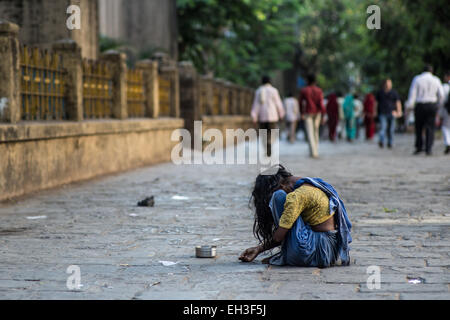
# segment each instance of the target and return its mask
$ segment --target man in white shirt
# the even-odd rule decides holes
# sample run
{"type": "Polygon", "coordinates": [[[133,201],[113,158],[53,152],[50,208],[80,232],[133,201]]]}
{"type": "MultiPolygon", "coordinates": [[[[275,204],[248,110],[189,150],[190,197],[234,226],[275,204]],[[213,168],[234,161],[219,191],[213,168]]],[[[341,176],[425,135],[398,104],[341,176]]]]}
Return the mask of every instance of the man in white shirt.
{"type": "Polygon", "coordinates": [[[443,85],[444,95],[444,103],[440,110],[440,115],[442,122],[442,130],[444,138],[445,146],[446,146],[445,153],[446,154],[450,154],[450,122],[449,107],[450,103],[449,99],[450,85],[450,70],[448,71],[447,71],[444,78],[445,84],[443,85]]]}
{"type": "Polygon", "coordinates": [[[444,94],[442,85],[440,79],[432,74],[433,70],[432,66],[427,66],[424,72],[413,79],[410,89],[408,100],[406,104],[407,108],[411,109],[414,108],[416,141],[415,146],[416,148],[415,155],[419,154],[424,151],[423,146],[423,130],[425,129],[426,136],[425,143],[425,150],[427,155],[432,155],[432,147],[434,142],[435,126],[438,108],[444,103],[444,94]]]}
{"type": "Polygon", "coordinates": [[[300,113],[299,104],[296,98],[295,99],[291,93],[289,93],[287,97],[284,101],[284,103],[286,111],[286,119],[288,130],[288,139],[290,143],[294,143],[296,139],[296,135],[297,123],[300,118],[300,113]]]}
{"type": "Polygon", "coordinates": [[[270,78],[267,76],[262,77],[262,84],[256,92],[251,112],[251,116],[254,123],[259,123],[259,128],[267,130],[267,138],[264,143],[266,146],[267,156],[271,157],[271,129],[277,129],[277,125],[280,120],[284,118],[285,114],[281,98],[277,89],[272,86],[270,78]]]}

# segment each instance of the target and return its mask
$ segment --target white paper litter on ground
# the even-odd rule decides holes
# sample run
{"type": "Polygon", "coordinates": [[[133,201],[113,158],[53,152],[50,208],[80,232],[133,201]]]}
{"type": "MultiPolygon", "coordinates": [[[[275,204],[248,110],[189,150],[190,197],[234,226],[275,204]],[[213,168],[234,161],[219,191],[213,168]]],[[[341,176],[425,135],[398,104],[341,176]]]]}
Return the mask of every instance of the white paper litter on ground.
{"type": "Polygon", "coordinates": [[[420,284],[425,282],[425,279],[420,277],[408,277],[410,276],[407,277],[408,283],[415,284],[420,284]]]}
{"type": "Polygon", "coordinates": [[[417,279],[414,279],[407,281],[412,284],[420,284],[421,282],[421,281],[417,279]]]}
{"type": "Polygon", "coordinates": [[[138,215],[136,214],[129,214],[130,217],[138,217],[138,215]]]}
{"type": "Polygon", "coordinates": [[[408,279],[408,282],[412,284],[420,284],[424,282],[425,280],[421,278],[412,278],[408,279]]]}
{"type": "Polygon", "coordinates": [[[177,264],[180,262],[165,261],[158,261],[164,266],[172,266],[177,264]]]}
{"type": "Polygon", "coordinates": [[[48,217],[44,215],[42,216],[30,216],[26,218],[29,220],[34,220],[41,219],[45,219],[48,217]]]}
{"type": "Polygon", "coordinates": [[[172,199],[175,200],[188,200],[189,198],[184,196],[180,196],[176,195],[177,196],[173,196],[172,199]]]}

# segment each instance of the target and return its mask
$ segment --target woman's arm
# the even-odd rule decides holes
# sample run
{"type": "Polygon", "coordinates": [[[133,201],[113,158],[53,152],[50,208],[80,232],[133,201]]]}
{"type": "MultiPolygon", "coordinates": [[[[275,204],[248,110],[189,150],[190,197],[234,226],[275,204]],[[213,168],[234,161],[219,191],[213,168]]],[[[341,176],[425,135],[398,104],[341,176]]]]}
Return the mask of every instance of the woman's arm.
{"type": "Polygon", "coordinates": [[[261,245],[259,245],[256,247],[249,248],[244,251],[238,259],[244,262],[251,262],[255,259],[256,259],[258,255],[268,250],[270,250],[277,247],[281,245],[286,235],[289,230],[283,228],[279,228],[275,231],[273,239],[271,243],[265,246],[261,245]]]}
{"type": "Polygon", "coordinates": [[[271,249],[275,247],[280,245],[284,240],[285,239],[287,234],[289,231],[289,229],[284,229],[286,228],[279,227],[275,232],[273,236],[273,241],[274,247],[270,248],[271,249]]]}
{"type": "Polygon", "coordinates": [[[290,229],[303,210],[304,208],[304,201],[303,194],[298,192],[298,188],[296,191],[289,193],[287,197],[285,202],[284,211],[280,220],[280,227],[276,229],[274,233],[272,242],[264,246],[260,245],[256,247],[249,248],[242,253],[238,260],[245,262],[250,262],[254,260],[257,256],[263,252],[274,248],[281,245],[290,229]]]}
{"type": "Polygon", "coordinates": [[[279,227],[274,233],[272,242],[265,246],[261,245],[257,246],[259,253],[257,254],[259,254],[277,247],[281,245],[289,231],[290,230],[279,227]]]}
{"type": "Polygon", "coordinates": [[[298,218],[304,210],[306,205],[308,201],[308,194],[302,189],[295,189],[294,191],[287,194],[286,199],[284,205],[284,209],[278,224],[279,226],[274,235],[275,240],[275,235],[278,237],[283,237],[283,230],[290,230],[298,218]]]}
{"type": "Polygon", "coordinates": [[[285,238],[289,230],[281,227],[275,231],[272,242],[266,246],[259,245],[259,246],[246,249],[241,255],[238,259],[244,262],[251,262],[255,259],[256,259],[258,255],[268,250],[270,250],[277,247],[281,245],[285,238]]]}

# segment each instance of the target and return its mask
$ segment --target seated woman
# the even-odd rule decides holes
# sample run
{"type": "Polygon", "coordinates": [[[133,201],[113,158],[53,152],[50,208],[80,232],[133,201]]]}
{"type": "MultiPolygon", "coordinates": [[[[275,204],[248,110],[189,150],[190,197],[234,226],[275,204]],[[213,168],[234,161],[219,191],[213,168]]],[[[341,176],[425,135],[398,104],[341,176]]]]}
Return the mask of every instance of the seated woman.
{"type": "Polygon", "coordinates": [[[259,175],[256,179],[252,197],[255,208],[255,220],[253,228],[254,235],[260,242],[259,246],[245,250],[238,259],[244,262],[251,262],[261,253],[282,245],[281,251],[277,254],[262,261],[274,265],[288,265],[325,268],[332,266],[340,259],[342,265],[350,265],[349,244],[352,240],[350,233],[351,227],[344,204],[333,187],[321,179],[295,177],[280,165],[275,168],[277,172],[271,175],[259,175]]]}

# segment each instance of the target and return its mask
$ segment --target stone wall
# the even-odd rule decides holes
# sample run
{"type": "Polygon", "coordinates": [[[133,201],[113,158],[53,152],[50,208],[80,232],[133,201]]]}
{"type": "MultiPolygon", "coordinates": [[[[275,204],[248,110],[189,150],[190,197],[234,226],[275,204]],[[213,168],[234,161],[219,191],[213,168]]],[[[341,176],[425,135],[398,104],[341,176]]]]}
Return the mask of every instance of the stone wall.
{"type": "Polygon", "coordinates": [[[173,131],[183,127],[183,119],[140,119],[134,120],[89,121],[81,123],[31,123],[16,125],[0,125],[0,201],[28,193],[69,183],[88,179],[104,175],[162,162],[170,161],[171,151],[174,145],[170,138],[173,131]]]}
{"type": "Polygon", "coordinates": [[[83,57],[93,59],[98,59],[98,35],[99,31],[98,12],[98,6],[97,1],[88,0],[0,0],[0,20],[8,20],[20,26],[19,38],[22,44],[37,46],[48,50],[54,42],[63,39],[72,39],[76,41],[81,48],[83,57]],[[66,11],[70,5],[78,5],[81,10],[81,30],[69,30],[65,24],[69,16],[66,11]]]}
{"type": "Polygon", "coordinates": [[[217,129],[221,131],[223,138],[222,144],[225,147],[235,144],[235,141],[231,140],[227,140],[226,130],[233,130],[242,129],[244,132],[251,128],[256,128],[255,124],[252,121],[251,117],[243,115],[240,116],[236,115],[231,116],[202,116],[202,136],[206,130],[211,129],[217,129]]]}
{"type": "MultiPolygon", "coordinates": [[[[64,103],[67,113],[65,120],[25,121],[23,117],[24,104],[32,94],[23,88],[31,83],[40,83],[34,89],[41,88],[38,94],[43,98],[31,108],[53,109],[52,99],[47,96],[47,87],[57,85],[54,78],[44,74],[36,74],[28,69],[34,66],[19,64],[25,54],[19,50],[19,27],[15,24],[7,22],[0,22],[0,201],[32,192],[90,178],[131,169],[160,162],[170,161],[171,152],[175,142],[171,141],[172,132],[185,126],[183,119],[178,118],[179,100],[175,98],[168,117],[159,118],[158,81],[158,72],[170,72],[172,82],[178,81],[177,68],[166,70],[155,61],[139,61],[134,71],[143,72],[139,85],[145,98],[141,104],[143,118],[130,119],[128,112],[129,93],[128,88],[128,69],[125,62],[126,55],[112,51],[104,53],[98,61],[83,61],[80,47],[74,40],[66,40],[53,43],[51,52],[52,56],[59,57],[56,68],[67,74],[64,83],[64,103]],[[84,67],[86,63],[91,66],[101,63],[108,63],[109,84],[107,90],[113,93],[111,99],[112,118],[88,120],[85,116],[86,112],[86,87],[105,88],[100,83],[89,81],[84,67]]],[[[179,95],[179,91],[171,91],[172,95],[179,95]]],[[[44,63],[43,68],[49,68],[44,63]]],[[[94,98],[99,96],[96,92],[94,98]]]]}

